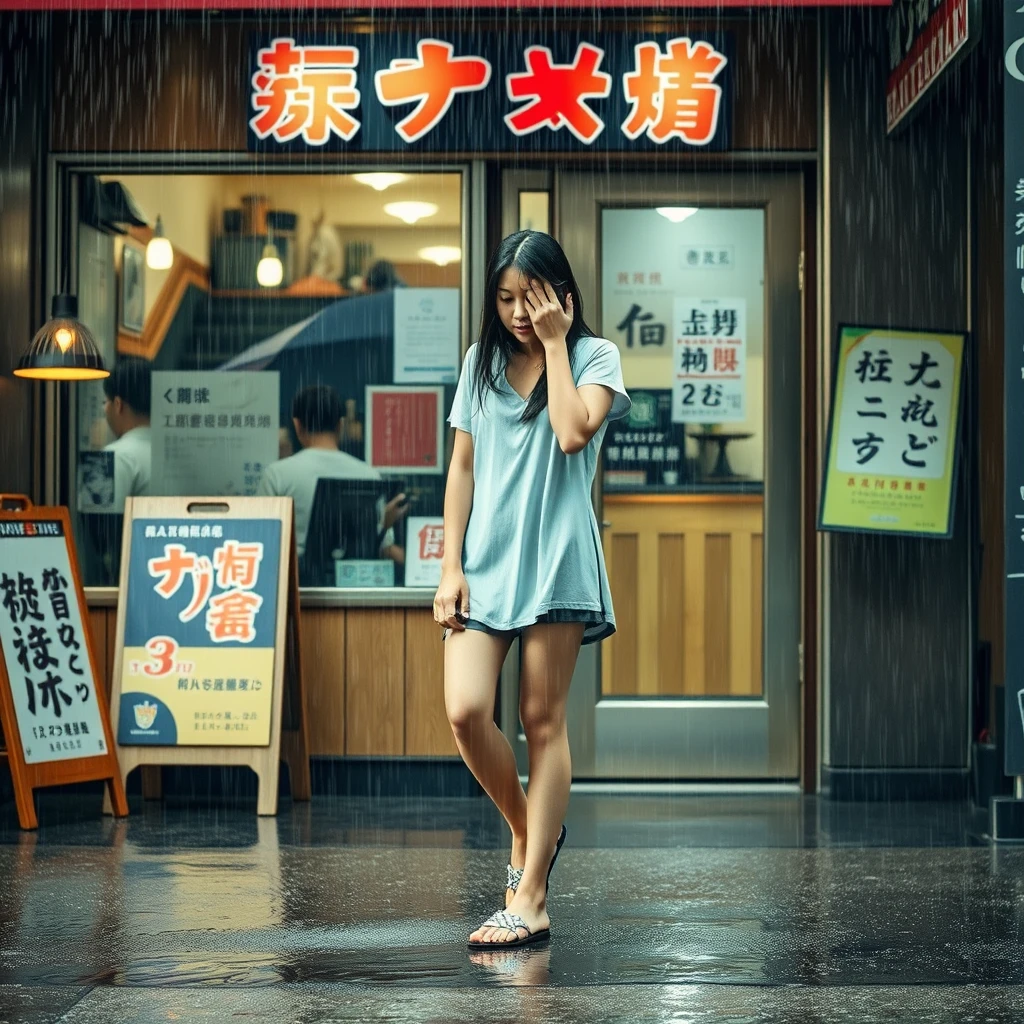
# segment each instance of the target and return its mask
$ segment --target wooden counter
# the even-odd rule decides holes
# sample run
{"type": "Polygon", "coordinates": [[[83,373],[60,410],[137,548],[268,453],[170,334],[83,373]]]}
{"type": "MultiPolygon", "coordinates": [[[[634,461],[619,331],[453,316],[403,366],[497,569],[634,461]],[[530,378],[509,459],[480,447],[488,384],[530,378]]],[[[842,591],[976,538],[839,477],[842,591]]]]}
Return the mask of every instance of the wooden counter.
{"type": "MultiPolygon", "coordinates": [[[[309,718],[310,753],[314,756],[458,756],[444,709],[442,643],[430,607],[338,607],[326,602],[320,607],[307,607],[304,595],[301,623],[302,652],[309,718]]],[[[87,596],[99,668],[109,691],[114,659],[116,622],[116,589],[87,596]]]]}
{"type": "Polygon", "coordinates": [[[604,495],[604,547],[617,621],[617,633],[602,645],[602,692],[607,696],[750,696],[762,693],[763,607],[763,496],[739,494],[604,495]]]}

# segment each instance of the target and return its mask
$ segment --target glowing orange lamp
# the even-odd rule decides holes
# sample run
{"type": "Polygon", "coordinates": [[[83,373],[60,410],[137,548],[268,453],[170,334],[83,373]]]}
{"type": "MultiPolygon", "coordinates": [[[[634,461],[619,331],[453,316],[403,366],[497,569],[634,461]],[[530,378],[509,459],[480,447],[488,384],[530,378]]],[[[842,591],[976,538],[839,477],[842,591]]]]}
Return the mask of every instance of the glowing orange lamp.
{"type": "Polygon", "coordinates": [[[87,327],[77,319],[77,297],[59,293],[53,299],[51,317],[39,330],[13,372],[18,377],[42,380],[67,381],[95,380],[109,376],[95,340],[87,327]]]}

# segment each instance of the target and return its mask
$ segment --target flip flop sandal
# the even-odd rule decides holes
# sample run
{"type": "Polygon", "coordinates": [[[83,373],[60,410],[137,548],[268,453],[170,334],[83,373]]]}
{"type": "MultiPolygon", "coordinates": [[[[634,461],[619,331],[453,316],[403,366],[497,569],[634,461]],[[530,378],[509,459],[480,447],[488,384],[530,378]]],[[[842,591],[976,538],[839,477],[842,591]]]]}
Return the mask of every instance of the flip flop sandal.
{"type": "Polygon", "coordinates": [[[482,924],[479,928],[498,928],[509,932],[516,936],[515,939],[505,942],[480,942],[468,941],[468,948],[472,950],[495,950],[516,948],[545,941],[550,938],[550,928],[540,929],[536,932],[531,931],[524,920],[517,915],[506,911],[498,911],[482,924]],[[526,931],[526,936],[519,936],[519,930],[526,931]]]}
{"type": "MultiPolygon", "coordinates": [[[[507,866],[507,880],[506,891],[510,890],[516,892],[523,876],[524,868],[514,868],[510,862],[507,866]]],[[[546,884],[546,890],[549,886],[549,879],[559,853],[565,841],[568,832],[563,824],[556,845],[556,849],[550,864],[546,884]]]]}

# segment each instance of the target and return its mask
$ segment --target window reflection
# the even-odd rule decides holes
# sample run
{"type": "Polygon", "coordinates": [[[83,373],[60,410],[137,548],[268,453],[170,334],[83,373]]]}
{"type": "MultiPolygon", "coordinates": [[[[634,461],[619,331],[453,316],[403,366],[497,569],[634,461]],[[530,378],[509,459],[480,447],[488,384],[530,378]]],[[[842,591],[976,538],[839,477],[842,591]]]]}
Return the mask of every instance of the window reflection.
{"type": "MultiPolygon", "coordinates": [[[[109,382],[79,389],[77,498],[80,551],[87,585],[116,585],[125,496],[286,494],[294,499],[303,584],[323,586],[391,586],[405,583],[407,534],[441,518],[444,485],[443,410],[455,391],[460,359],[462,229],[460,174],[395,175],[303,176],[176,175],[116,176],[142,221],[115,232],[86,206],[80,235],[80,294],[89,290],[82,317],[105,342],[104,358],[118,367],[109,382]]],[[[437,535],[425,546],[414,535],[411,583],[428,585],[437,535]]]]}

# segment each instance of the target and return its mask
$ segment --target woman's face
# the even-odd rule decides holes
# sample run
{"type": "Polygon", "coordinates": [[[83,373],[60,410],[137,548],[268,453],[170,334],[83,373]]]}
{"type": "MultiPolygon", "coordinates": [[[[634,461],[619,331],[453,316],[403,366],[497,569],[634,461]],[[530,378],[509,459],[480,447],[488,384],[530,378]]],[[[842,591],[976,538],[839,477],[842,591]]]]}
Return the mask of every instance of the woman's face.
{"type": "Polygon", "coordinates": [[[522,344],[528,344],[537,340],[532,324],[526,299],[530,288],[530,282],[518,268],[510,267],[504,271],[499,279],[497,293],[497,312],[504,327],[522,344]]]}

